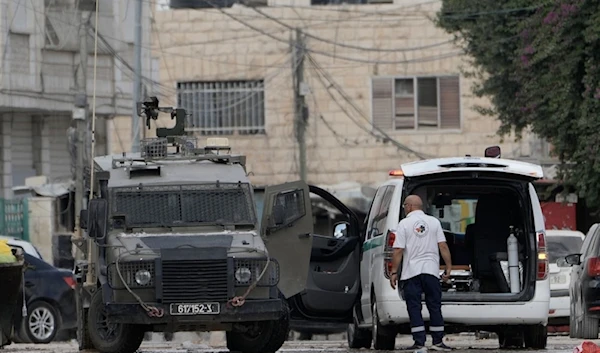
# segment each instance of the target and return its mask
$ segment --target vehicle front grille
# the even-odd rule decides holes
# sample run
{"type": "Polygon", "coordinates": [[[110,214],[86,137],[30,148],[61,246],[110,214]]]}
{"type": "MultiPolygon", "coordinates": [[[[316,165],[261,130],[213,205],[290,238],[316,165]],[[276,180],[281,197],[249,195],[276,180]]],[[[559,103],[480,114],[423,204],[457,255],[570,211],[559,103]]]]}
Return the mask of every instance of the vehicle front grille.
{"type": "Polygon", "coordinates": [[[163,286],[162,290],[163,302],[168,303],[182,302],[189,303],[193,303],[211,301],[216,301],[220,302],[228,300],[229,288],[228,264],[227,260],[180,260],[176,261],[162,261],[162,278],[163,286]]]}

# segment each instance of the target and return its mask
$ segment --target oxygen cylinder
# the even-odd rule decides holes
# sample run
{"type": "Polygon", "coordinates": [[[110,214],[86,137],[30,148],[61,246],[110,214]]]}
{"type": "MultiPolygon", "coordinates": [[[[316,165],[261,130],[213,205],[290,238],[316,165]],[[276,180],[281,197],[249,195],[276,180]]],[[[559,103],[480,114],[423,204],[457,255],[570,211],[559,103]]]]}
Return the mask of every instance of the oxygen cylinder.
{"type": "Polygon", "coordinates": [[[510,285],[510,289],[511,293],[516,293],[520,292],[520,279],[519,272],[518,249],[518,243],[517,239],[514,234],[514,228],[512,225],[510,228],[510,234],[507,240],[508,260],[509,279],[510,285]]]}

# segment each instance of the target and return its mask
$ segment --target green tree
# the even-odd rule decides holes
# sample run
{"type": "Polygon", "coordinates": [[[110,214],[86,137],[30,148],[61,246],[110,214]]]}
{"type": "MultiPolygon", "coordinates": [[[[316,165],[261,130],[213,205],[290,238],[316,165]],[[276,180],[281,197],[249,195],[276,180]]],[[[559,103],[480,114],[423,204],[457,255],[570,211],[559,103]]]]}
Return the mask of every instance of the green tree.
{"type": "Polygon", "coordinates": [[[441,9],[437,17],[437,24],[448,32],[452,33],[471,59],[474,69],[466,74],[477,78],[473,91],[479,97],[486,96],[493,102],[491,107],[475,107],[479,112],[499,119],[501,126],[498,133],[504,137],[513,132],[519,137],[525,128],[531,128],[533,132],[553,144],[555,154],[561,162],[559,176],[568,184],[574,186],[586,200],[589,206],[600,206],[600,3],[596,0],[552,0],[544,1],[522,0],[495,1],[489,0],[443,0],[441,9]]]}

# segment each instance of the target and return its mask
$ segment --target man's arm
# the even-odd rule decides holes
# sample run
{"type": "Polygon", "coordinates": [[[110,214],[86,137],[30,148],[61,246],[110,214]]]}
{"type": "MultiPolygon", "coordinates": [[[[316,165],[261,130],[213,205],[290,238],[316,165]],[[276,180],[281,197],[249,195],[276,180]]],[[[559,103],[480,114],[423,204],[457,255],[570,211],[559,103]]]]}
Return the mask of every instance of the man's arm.
{"type": "Polygon", "coordinates": [[[392,273],[390,273],[390,283],[392,288],[395,289],[398,281],[399,273],[397,273],[399,267],[402,260],[403,251],[406,246],[406,236],[402,227],[402,223],[400,223],[396,232],[396,236],[395,240],[393,244],[392,267],[392,273]]]}
{"type": "Polygon", "coordinates": [[[438,244],[440,252],[446,266],[445,271],[446,276],[449,277],[452,266],[451,254],[448,246],[446,242],[445,241],[443,242],[439,242],[438,244]]]}
{"type": "Polygon", "coordinates": [[[445,272],[442,279],[446,280],[449,279],[452,267],[451,253],[447,244],[445,235],[442,228],[441,224],[440,222],[438,229],[437,235],[438,247],[445,264],[445,272]]]}
{"type": "Polygon", "coordinates": [[[390,283],[393,289],[396,289],[397,281],[399,275],[397,272],[399,267],[402,260],[403,252],[404,248],[394,248],[392,258],[392,271],[393,271],[390,275],[390,283]]]}

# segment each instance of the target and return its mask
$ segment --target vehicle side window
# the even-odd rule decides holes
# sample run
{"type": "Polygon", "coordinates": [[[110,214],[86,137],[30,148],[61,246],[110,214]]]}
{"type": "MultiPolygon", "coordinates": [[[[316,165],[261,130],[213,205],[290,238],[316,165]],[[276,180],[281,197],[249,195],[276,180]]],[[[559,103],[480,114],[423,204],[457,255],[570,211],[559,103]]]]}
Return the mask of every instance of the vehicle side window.
{"type": "Polygon", "coordinates": [[[394,190],[394,186],[387,186],[380,205],[379,210],[377,214],[373,220],[373,228],[377,229],[376,236],[381,235],[384,233],[390,204],[394,190]]]}
{"type": "Polygon", "coordinates": [[[377,191],[372,204],[369,212],[366,230],[366,235],[365,240],[372,238],[372,231],[374,218],[376,217],[379,212],[380,206],[387,187],[382,185],[377,191]]]}

